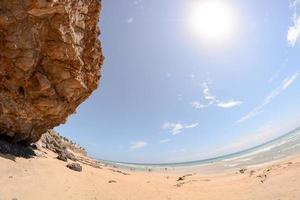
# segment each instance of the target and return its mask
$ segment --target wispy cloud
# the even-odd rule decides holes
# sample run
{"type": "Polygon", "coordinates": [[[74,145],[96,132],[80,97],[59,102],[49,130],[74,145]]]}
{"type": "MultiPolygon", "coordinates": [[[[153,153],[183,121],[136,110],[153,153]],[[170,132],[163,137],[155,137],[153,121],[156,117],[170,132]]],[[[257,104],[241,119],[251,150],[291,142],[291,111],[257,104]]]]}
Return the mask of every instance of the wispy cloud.
{"type": "Polygon", "coordinates": [[[173,135],[176,135],[180,133],[185,129],[189,129],[196,128],[199,124],[200,123],[195,123],[186,125],[181,123],[173,123],[167,122],[162,125],[162,129],[167,130],[173,135]]]}
{"type": "Polygon", "coordinates": [[[134,5],[137,5],[141,3],[143,1],[141,0],[135,0],[134,3],[134,5]]]}
{"type": "Polygon", "coordinates": [[[221,148],[220,150],[227,152],[232,152],[237,151],[255,146],[266,142],[278,137],[283,134],[285,134],[294,129],[298,127],[299,127],[299,114],[297,114],[289,119],[285,119],[283,124],[282,122],[282,118],[280,121],[273,121],[265,124],[259,127],[255,130],[245,134],[235,140],[230,144],[221,148]]]}
{"type": "Polygon", "coordinates": [[[130,148],[132,150],[134,150],[146,147],[148,144],[147,142],[143,141],[138,141],[136,142],[132,142],[130,148]]]}
{"type": "Polygon", "coordinates": [[[177,153],[173,156],[168,156],[162,161],[167,162],[193,161],[197,160],[210,158],[232,153],[236,152],[256,146],[264,143],[280,136],[281,135],[286,133],[298,127],[300,122],[300,117],[299,112],[289,118],[281,119],[277,121],[273,121],[267,122],[259,126],[248,132],[242,134],[236,138],[231,140],[230,143],[224,144],[223,146],[217,147],[213,149],[204,149],[200,146],[198,150],[191,151],[187,154],[188,153],[182,153],[174,151],[171,153],[177,153]]]}
{"type": "Polygon", "coordinates": [[[203,93],[204,97],[209,103],[209,104],[213,104],[217,101],[216,97],[211,94],[210,91],[210,90],[207,83],[205,81],[202,85],[203,89],[203,93]]]}
{"type": "Polygon", "coordinates": [[[283,84],[282,88],[285,89],[287,89],[298,77],[299,75],[300,74],[296,73],[290,77],[287,77],[283,82],[283,84]]]}
{"type": "Polygon", "coordinates": [[[131,18],[127,19],[127,23],[129,24],[133,23],[134,19],[133,17],[129,17],[131,18]]]}
{"type": "Polygon", "coordinates": [[[207,107],[208,106],[201,103],[198,101],[193,101],[195,102],[191,102],[192,107],[198,110],[200,110],[207,107]]]}
{"type": "Polygon", "coordinates": [[[194,124],[187,125],[183,128],[190,129],[198,127],[199,123],[192,123],[194,124]]]}
{"type": "Polygon", "coordinates": [[[170,152],[172,153],[185,153],[187,150],[184,148],[180,148],[182,149],[175,149],[170,152]]]}
{"type": "Polygon", "coordinates": [[[293,25],[289,27],[287,35],[287,40],[290,46],[294,47],[298,40],[300,35],[300,17],[298,13],[297,12],[297,8],[300,4],[300,1],[298,0],[294,0],[292,1],[291,2],[291,8],[295,9],[294,10],[293,19],[293,25]]]}
{"type": "Polygon", "coordinates": [[[217,105],[218,107],[225,108],[231,108],[239,106],[243,103],[240,101],[230,100],[232,101],[223,102],[219,102],[217,105]]]}
{"type": "Polygon", "coordinates": [[[206,101],[206,103],[205,104],[200,102],[201,101],[195,101],[191,102],[192,107],[198,110],[204,109],[205,108],[209,106],[214,106],[227,109],[236,107],[241,105],[244,102],[240,101],[233,100],[225,101],[221,100],[211,93],[207,82],[204,82],[202,85],[203,91],[202,89],[203,96],[206,101]]]}
{"type": "Polygon", "coordinates": [[[160,140],[159,143],[166,143],[170,142],[170,139],[162,139],[164,140],[160,140]]]}
{"type": "Polygon", "coordinates": [[[286,57],[281,65],[282,66],[278,69],[277,70],[273,76],[272,75],[268,81],[270,83],[274,82],[275,79],[276,81],[277,77],[278,79],[282,71],[286,68],[289,61],[288,57],[287,59],[286,57]]]}
{"type": "Polygon", "coordinates": [[[289,87],[291,86],[294,81],[298,78],[299,74],[297,73],[296,73],[291,76],[286,78],[283,80],[281,85],[269,93],[264,99],[263,103],[254,108],[254,109],[244,116],[237,121],[239,123],[245,122],[246,121],[258,115],[264,111],[264,107],[271,103],[273,99],[280,95],[283,92],[289,87]]]}

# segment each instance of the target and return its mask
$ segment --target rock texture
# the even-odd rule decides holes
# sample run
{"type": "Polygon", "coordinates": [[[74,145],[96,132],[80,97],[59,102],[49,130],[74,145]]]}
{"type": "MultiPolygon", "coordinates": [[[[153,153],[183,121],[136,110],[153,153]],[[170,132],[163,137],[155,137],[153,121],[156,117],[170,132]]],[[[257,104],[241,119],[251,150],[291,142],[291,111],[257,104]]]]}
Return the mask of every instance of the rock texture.
{"type": "Polygon", "coordinates": [[[74,113],[79,104],[86,100],[92,92],[97,88],[100,77],[100,67],[103,61],[100,43],[98,39],[99,32],[98,23],[101,6],[99,0],[0,0],[0,133],[8,136],[15,142],[23,141],[30,142],[35,142],[49,129],[65,122],[70,114],[74,113]]]}
{"type": "Polygon", "coordinates": [[[77,159],[73,153],[83,156],[87,156],[87,154],[86,150],[68,139],[59,135],[58,133],[53,130],[49,130],[44,134],[43,134],[41,138],[36,144],[38,148],[43,148],[48,149],[56,153],[57,153],[59,158],[65,157],[73,161],[77,161],[77,159]]]}
{"type": "Polygon", "coordinates": [[[65,166],[72,170],[79,172],[82,172],[82,166],[78,163],[70,163],[65,166]]]}

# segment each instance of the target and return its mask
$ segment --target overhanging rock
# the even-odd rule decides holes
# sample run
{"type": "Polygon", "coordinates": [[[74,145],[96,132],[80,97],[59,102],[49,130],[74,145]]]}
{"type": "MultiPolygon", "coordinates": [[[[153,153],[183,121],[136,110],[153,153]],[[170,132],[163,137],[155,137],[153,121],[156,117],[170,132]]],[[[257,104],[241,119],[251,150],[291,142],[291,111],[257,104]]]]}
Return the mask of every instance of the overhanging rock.
{"type": "Polygon", "coordinates": [[[101,5],[101,1],[95,0],[0,0],[0,134],[5,134],[16,142],[21,141],[33,142],[38,140],[47,130],[65,122],[68,116],[73,113],[80,104],[88,98],[93,91],[97,88],[100,77],[100,68],[103,62],[103,58],[100,45],[98,24],[101,5]]]}

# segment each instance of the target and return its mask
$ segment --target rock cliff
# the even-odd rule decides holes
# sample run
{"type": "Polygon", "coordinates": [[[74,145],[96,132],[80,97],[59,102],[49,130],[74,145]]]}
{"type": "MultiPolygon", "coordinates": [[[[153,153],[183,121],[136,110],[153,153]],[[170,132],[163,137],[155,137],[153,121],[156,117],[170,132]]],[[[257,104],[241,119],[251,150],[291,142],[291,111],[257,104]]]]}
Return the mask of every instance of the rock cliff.
{"type": "Polygon", "coordinates": [[[35,142],[48,130],[66,121],[67,117],[76,111],[77,107],[90,96],[93,91],[97,88],[100,77],[100,70],[103,60],[100,44],[98,38],[99,34],[98,23],[101,6],[101,1],[96,0],[0,0],[0,134],[8,136],[14,142],[24,141],[29,142],[35,142]]]}

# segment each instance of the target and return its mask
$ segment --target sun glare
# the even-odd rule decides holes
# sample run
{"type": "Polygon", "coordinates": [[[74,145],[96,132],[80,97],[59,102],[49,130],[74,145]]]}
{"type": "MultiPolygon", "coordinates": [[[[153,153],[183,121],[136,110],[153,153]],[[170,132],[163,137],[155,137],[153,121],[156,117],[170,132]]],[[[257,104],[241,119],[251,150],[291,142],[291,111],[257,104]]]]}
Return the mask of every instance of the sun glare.
{"type": "Polygon", "coordinates": [[[229,39],[233,34],[235,30],[236,18],[233,9],[227,4],[223,1],[218,1],[207,0],[203,1],[199,1],[193,4],[189,10],[189,26],[193,33],[199,36],[203,39],[213,41],[220,41],[229,39]]]}

